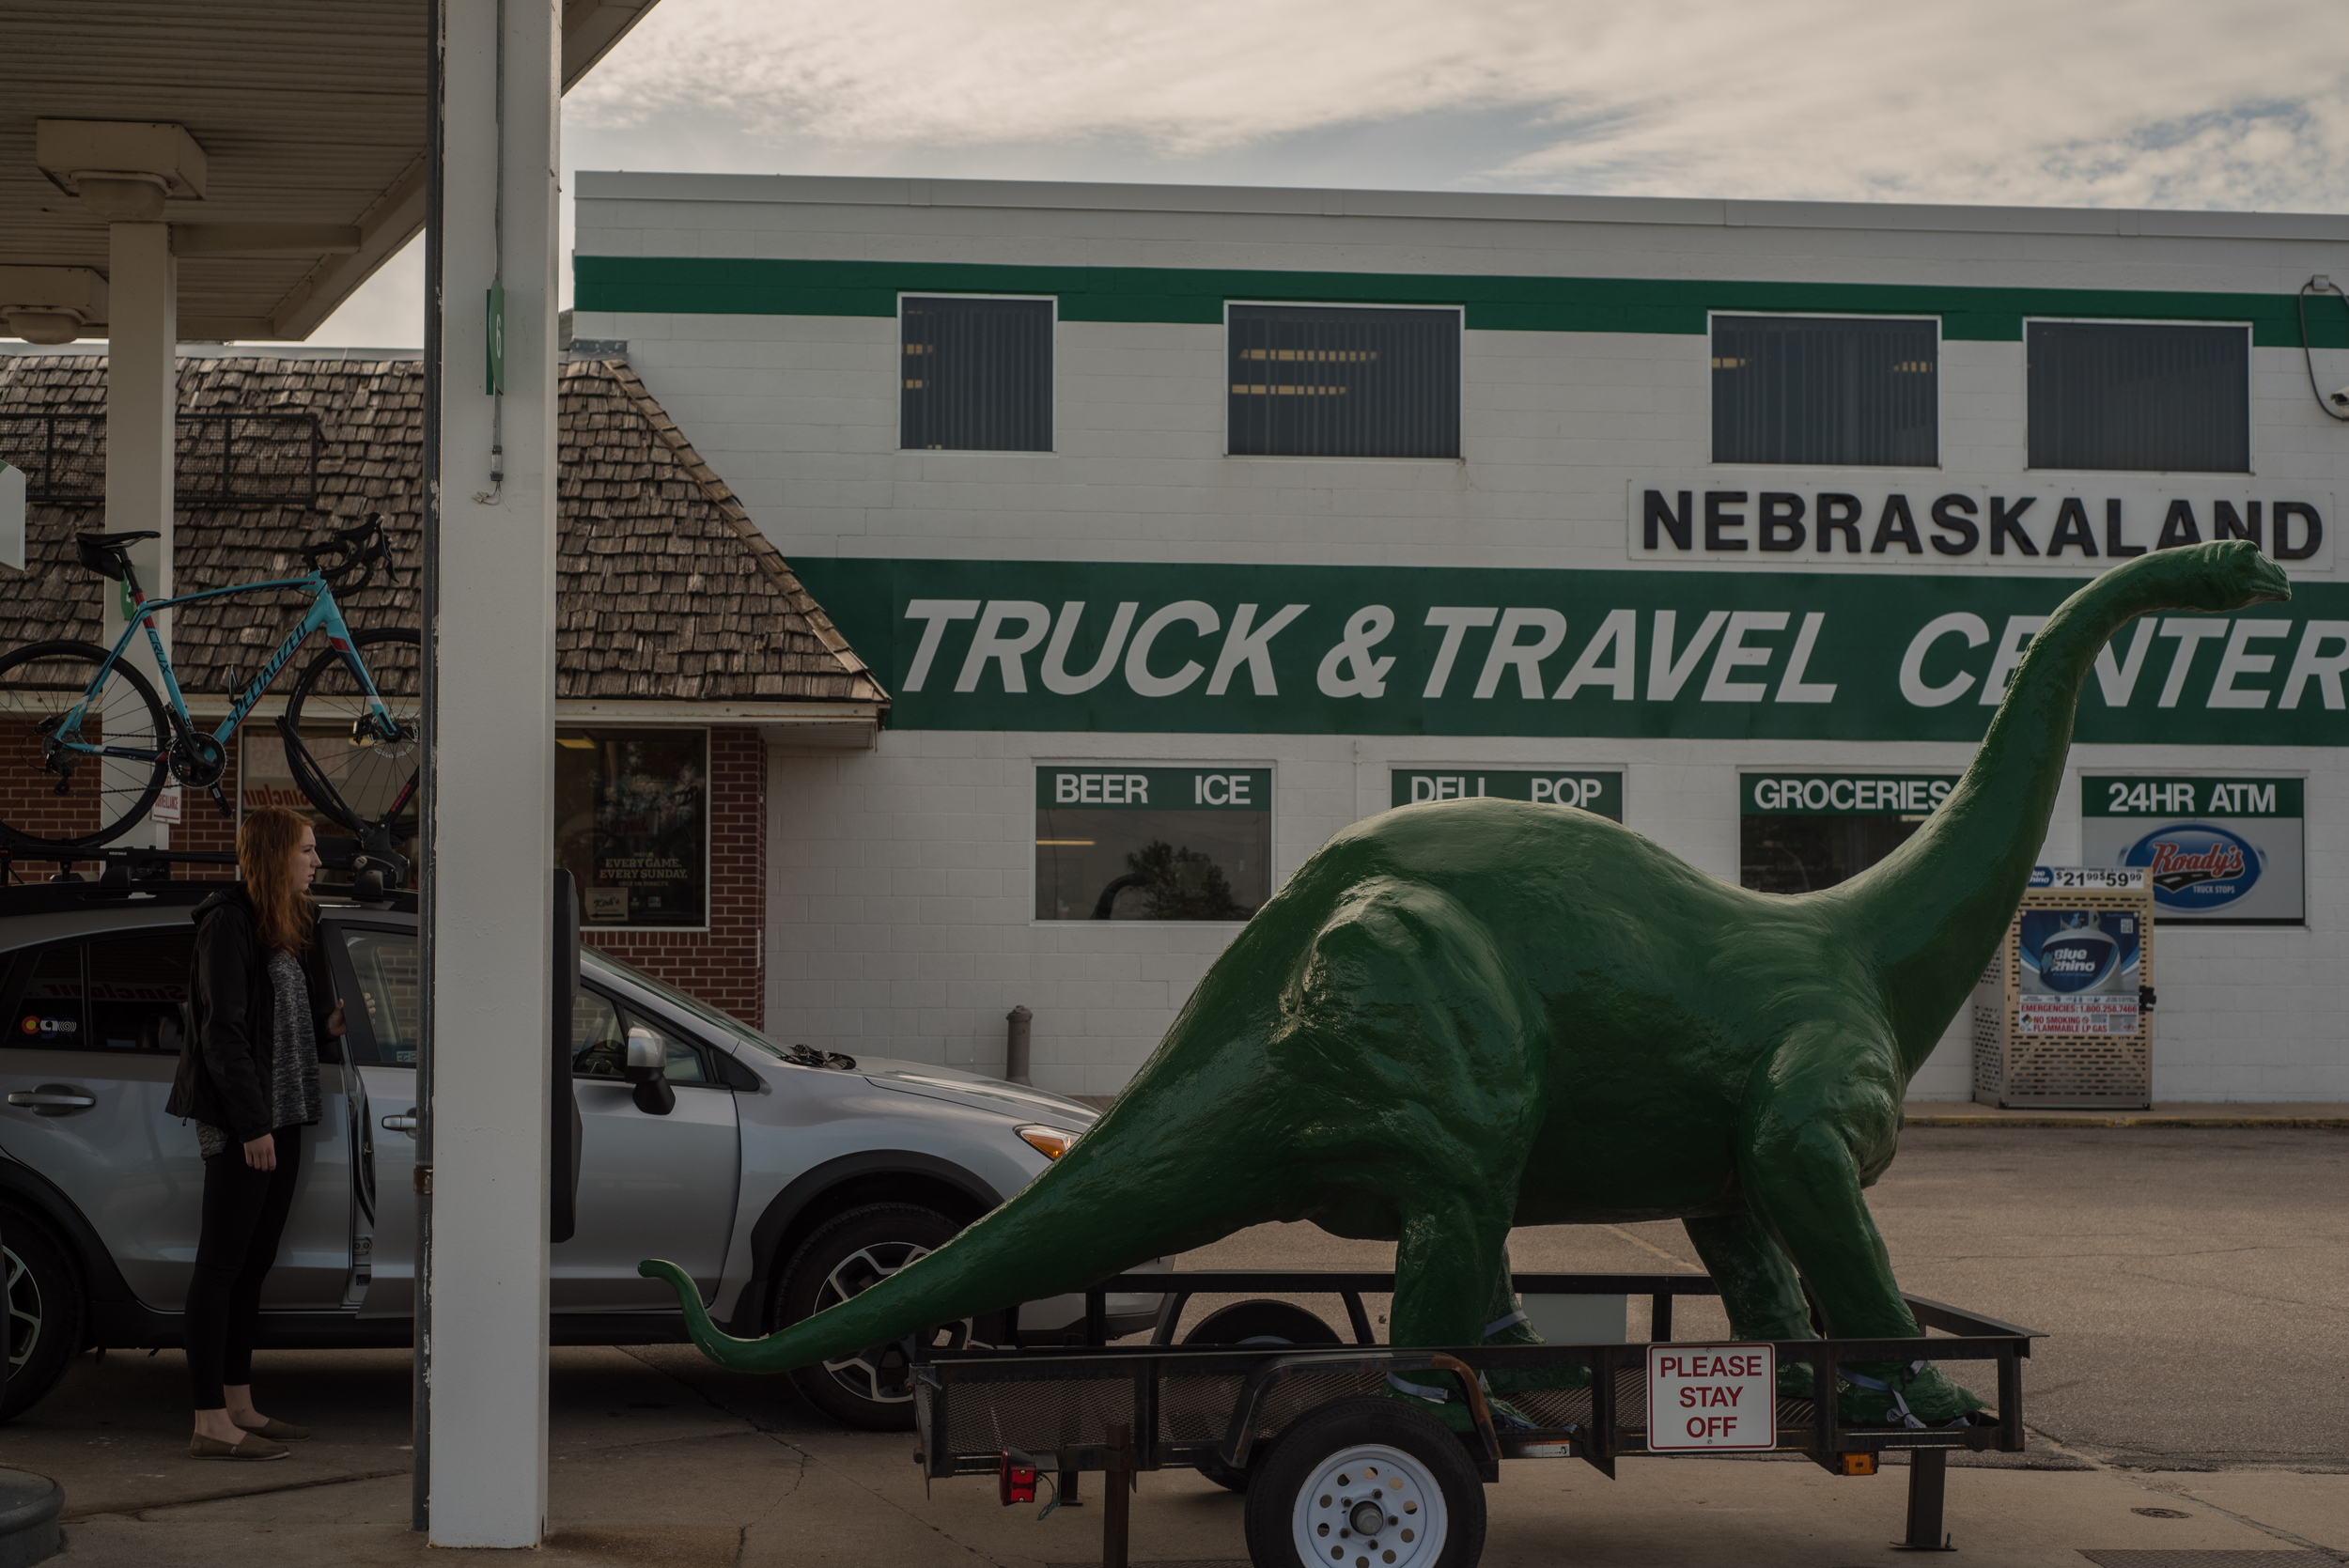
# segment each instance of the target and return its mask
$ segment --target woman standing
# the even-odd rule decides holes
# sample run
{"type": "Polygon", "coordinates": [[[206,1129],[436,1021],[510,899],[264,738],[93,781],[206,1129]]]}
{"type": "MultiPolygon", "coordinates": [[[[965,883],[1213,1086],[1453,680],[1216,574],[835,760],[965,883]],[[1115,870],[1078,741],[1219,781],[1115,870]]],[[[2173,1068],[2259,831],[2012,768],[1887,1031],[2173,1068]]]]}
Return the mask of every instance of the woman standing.
{"type": "Polygon", "coordinates": [[[194,1038],[183,1051],[167,1111],[195,1120],[206,1172],[200,1239],[184,1313],[186,1357],[195,1396],[192,1457],[261,1461],[288,1456],[281,1440],[308,1437],[308,1430],[261,1415],[251,1399],[250,1370],[263,1281],[273,1264],[298,1184],[303,1127],[319,1120],[319,1047],[344,1032],[343,1010],[325,973],[316,911],[307,891],[319,864],[312,828],[291,810],[264,806],[249,814],[237,838],[241,880],[197,905],[193,988],[194,1038]]]}

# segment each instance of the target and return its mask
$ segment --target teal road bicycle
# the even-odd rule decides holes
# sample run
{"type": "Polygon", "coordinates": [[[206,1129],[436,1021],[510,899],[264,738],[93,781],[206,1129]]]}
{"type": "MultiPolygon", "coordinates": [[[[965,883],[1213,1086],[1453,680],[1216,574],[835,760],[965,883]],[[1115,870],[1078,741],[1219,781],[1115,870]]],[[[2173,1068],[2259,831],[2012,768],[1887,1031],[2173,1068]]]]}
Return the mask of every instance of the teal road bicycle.
{"type": "MultiPolygon", "coordinates": [[[[0,659],[0,845],[16,854],[97,849],[148,817],[167,783],[209,794],[224,815],[236,815],[222,788],[233,737],[308,638],[322,631],[328,645],[300,675],[286,700],[274,742],[284,747],[284,774],[322,816],[366,842],[387,846],[415,814],[420,760],[420,636],[409,629],[350,630],[335,601],[334,586],[356,593],[393,563],[380,515],[303,551],[306,574],[148,601],[128,557],[129,545],[159,535],[138,532],[77,536],[80,565],[122,587],[126,625],[111,650],[80,641],[53,641],[24,645],[0,659]],[[208,732],[194,721],[153,617],[159,613],[217,598],[290,589],[311,596],[307,610],[250,677],[233,676],[226,717],[208,732]],[[144,629],[164,695],[124,655],[144,629]]],[[[246,745],[244,784],[263,790],[277,759],[269,748],[246,745]]]]}

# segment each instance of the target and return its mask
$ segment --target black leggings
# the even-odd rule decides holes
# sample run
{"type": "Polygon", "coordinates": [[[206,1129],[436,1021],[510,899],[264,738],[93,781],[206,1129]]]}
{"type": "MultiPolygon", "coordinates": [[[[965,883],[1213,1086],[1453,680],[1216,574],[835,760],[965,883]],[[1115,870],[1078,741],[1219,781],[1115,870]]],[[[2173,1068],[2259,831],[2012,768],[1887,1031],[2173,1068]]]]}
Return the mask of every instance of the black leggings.
{"type": "Polygon", "coordinates": [[[203,1160],[206,1172],[200,1238],[185,1305],[184,1327],[187,1363],[197,1410],[225,1408],[224,1385],[248,1385],[263,1281],[274,1262],[297,1187],[302,1143],[300,1126],[275,1128],[276,1167],[268,1172],[248,1166],[241,1142],[203,1160]]]}

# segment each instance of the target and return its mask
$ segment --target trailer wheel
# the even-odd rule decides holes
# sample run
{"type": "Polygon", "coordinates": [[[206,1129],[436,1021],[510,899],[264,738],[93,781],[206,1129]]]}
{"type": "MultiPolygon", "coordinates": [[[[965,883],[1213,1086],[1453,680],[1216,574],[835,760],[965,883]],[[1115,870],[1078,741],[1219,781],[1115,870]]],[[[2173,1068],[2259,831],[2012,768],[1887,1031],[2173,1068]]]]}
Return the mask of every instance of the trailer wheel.
{"type": "MultiPolygon", "coordinates": [[[[1283,1345],[1337,1346],[1344,1343],[1318,1316],[1304,1309],[1275,1299],[1253,1299],[1229,1305],[1208,1315],[1183,1337],[1184,1344],[1283,1345]]],[[[1246,1492],[1251,1467],[1233,1468],[1218,1458],[1210,1457],[1196,1465],[1197,1473],[1230,1491],[1246,1492]]],[[[1256,1464],[1260,1466],[1269,1449],[1261,1443],[1256,1448],[1256,1464]]]]}
{"type": "Polygon", "coordinates": [[[1335,1401],[1293,1422],[1261,1467],[1252,1466],[1245,1534],[1254,1568],[1472,1568],[1481,1556],[1486,1523],[1482,1483],[1458,1437],[1423,1412],[1377,1397],[1335,1401]]]}

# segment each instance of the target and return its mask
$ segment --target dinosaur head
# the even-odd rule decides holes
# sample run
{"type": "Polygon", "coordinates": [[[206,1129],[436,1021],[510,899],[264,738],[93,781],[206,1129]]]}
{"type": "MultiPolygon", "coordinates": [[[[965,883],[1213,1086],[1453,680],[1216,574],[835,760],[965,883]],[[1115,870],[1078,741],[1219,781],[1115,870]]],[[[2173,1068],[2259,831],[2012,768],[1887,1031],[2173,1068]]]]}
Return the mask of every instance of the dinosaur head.
{"type": "Polygon", "coordinates": [[[2290,600],[2293,592],[2282,569],[2260,551],[2258,545],[2247,540],[2230,540],[2194,546],[2173,552],[2182,557],[2179,588],[2186,605],[2203,612],[2229,613],[2257,602],[2290,600]]]}

